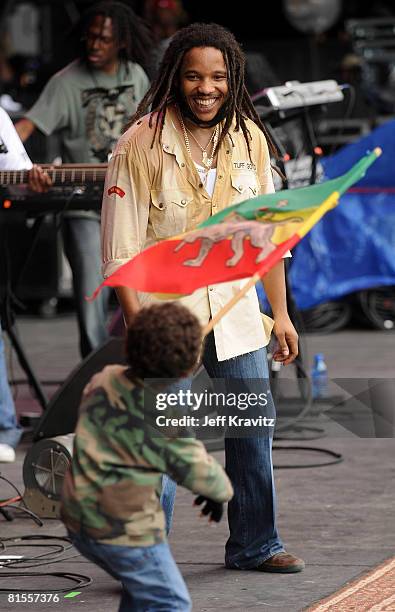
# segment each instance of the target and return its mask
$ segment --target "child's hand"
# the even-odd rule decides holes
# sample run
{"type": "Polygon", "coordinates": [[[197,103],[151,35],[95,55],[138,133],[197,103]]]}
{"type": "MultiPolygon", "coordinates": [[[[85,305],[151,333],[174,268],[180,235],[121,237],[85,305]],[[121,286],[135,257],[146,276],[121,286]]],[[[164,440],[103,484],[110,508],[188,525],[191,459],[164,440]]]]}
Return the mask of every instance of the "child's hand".
{"type": "Polygon", "coordinates": [[[200,495],[194,500],[194,505],[198,506],[205,502],[205,504],[202,509],[200,516],[209,516],[209,522],[220,522],[223,514],[223,503],[216,502],[201,495],[200,495]]]}

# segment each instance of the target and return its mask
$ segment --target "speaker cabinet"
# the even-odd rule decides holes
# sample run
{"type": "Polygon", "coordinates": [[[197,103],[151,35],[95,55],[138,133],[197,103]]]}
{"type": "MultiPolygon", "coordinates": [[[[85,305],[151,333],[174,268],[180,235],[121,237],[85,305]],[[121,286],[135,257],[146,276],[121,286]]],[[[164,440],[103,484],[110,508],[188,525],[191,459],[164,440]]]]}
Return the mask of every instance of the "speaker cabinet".
{"type": "Polygon", "coordinates": [[[45,438],[69,434],[74,431],[78,418],[78,411],[82,393],[84,388],[92,376],[109,364],[126,364],[123,347],[124,338],[114,337],[106,341],[103,345],[93,352],[73,370],[66,380],[50,401],[34,432],[34,441],[41,440],[45,438]]]}

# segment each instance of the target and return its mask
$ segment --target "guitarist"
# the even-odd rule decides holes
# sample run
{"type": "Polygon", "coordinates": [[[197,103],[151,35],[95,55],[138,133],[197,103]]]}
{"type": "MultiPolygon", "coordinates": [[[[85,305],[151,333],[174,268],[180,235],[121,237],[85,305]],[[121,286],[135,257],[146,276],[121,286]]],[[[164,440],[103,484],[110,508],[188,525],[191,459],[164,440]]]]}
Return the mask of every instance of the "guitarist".
{"type": "MultiPolygon", "coordinates": [[[[33,166],[8,114],[0,106],[0,170],[29,170],[29,186],[32,190],[40,192],[48,188],[50,180],[47,174],[38,166],[33,166]]],[[[15,460],[15,449],[22,434],[22,430],[17,421],[14,403],[8,381],[1,325],[0,326],[0,462],[11,462],[15,460]]]]}
{"type": "MultiPolygon", "coordinates": [[[[90,163],[94,164],[106,162],[125,125],[148,89],[149,81],[143,68],[151,45],[148,30],[142,21],[129,7],[122,3],[105,1],[90,7],[81,19],[81,33],[82,47],[79,59],[72,62],[51,78],[34,105],[22,120],[16,124],[16,129],[24,142],[36,128],[48,135],[58,132],[62,145],[62,159],[64,163],[90,163]]],[[[99,216],[93,211],[69,211],[65,216],[62,230],[65,252],[72,270],[80,337],[80,350],[83,358],[105,341],[107,334],[106,326],[108,295],[105,291],[93,303],[87,303],[84,296],[91,295],[101,281],[100,233],[99,216]]]]}

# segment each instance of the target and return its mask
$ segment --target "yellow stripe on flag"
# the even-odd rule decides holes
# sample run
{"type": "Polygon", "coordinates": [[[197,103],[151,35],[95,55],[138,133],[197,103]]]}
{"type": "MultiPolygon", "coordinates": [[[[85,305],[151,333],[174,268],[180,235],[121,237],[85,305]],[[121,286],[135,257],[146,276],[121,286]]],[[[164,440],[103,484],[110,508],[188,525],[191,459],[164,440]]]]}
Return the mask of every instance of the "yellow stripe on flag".
{"type": "Polygon", "coordinates": [[[335,208],[338,202],[340,196],[339,192],[335,191],[322,203],[299,229],[297,233],[301,238],[305,236],[310,230],[321,218],[327,212],[331,209],[335,208]]]}

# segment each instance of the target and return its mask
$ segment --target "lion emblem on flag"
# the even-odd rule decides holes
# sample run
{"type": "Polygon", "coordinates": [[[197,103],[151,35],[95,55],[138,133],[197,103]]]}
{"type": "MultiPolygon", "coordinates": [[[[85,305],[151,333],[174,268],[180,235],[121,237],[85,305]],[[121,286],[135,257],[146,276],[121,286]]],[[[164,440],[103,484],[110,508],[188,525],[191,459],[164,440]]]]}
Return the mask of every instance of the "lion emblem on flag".
{"type": "Polygon", "coordinates": [[[244,240],[249,239],[252,246],[260,249],[255,261],[256,265],[264,260],[276,247],[272,240],[276,227],[285,224],[300,222],[303,219],[297,218],[287,219],[281,222],[264,223],[257,221],[248,221],[239,216],[239,219],[229,222],[224,222],[214,225],[202,228],[187,234],[175,249],[175,253],[179,251],[186,245],[201,240],[200,250],[198,254],[195,258],[184,261],[183,265],[195,267],[201,266],[206,259],[214,245],[226,239],[230,239],[233,255],[224,263],[228,267],[235,267],[241,260],[244,254],[244,240]]]}

